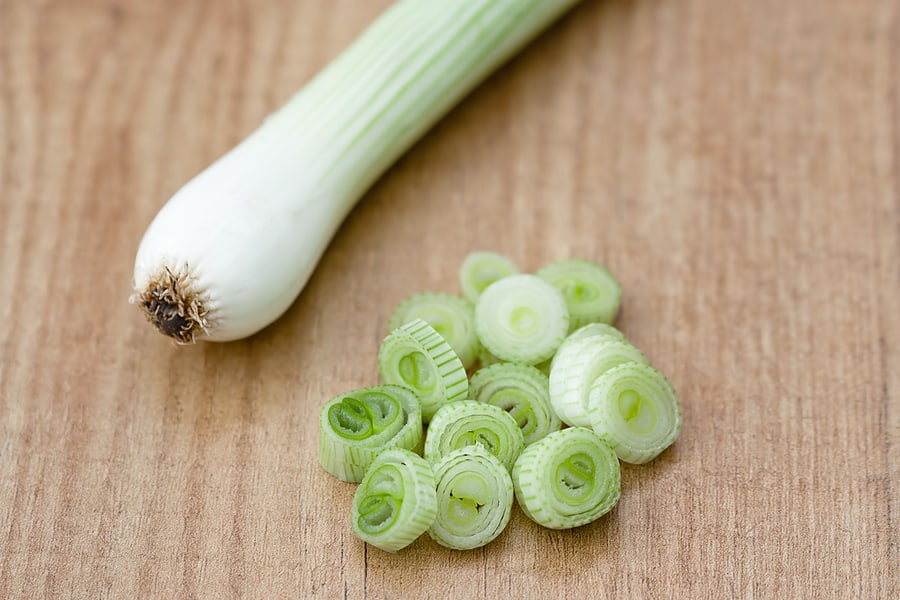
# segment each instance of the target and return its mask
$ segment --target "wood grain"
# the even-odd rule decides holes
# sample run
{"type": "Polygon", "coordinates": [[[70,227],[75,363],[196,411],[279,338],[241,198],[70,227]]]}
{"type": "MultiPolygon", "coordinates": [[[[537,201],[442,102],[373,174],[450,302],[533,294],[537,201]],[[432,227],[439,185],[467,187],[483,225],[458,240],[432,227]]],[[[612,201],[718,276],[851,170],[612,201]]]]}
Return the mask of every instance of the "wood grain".
{"type": "Polygon", "coordinates": [[[346,221],[300,299],[278,323],[245,342],[177,348],[149,329],[127,300],[135,245],[157,209],[183,182],[231,146],[337,53],[387,5],[387,0],[154,0],[0,0],[0,598],[414,598],[900,598],[900,97],[900,5],[895,1],[588,0],[473,94],[379,182],[346,221]],[[316,463],[317,410],[333,394],[378,381],[375,357],[390,311],[403,297],[420,290],[458,291],[455,270],[467,252],[484,247],[505,253],[530,270],[561,257],[584,256],[608,264],[626,290],[619,326],[669,376],[682,396],[686,421],[678,444],[648,466],[624,468],[620,506],[598,523],[571,531],[543,531],[516,509],[506,533],[481,551],[451,552],[424,538],[396,556],[367,548],[352,536],[346,516],[354,487],[324,475],[316,463]]]}

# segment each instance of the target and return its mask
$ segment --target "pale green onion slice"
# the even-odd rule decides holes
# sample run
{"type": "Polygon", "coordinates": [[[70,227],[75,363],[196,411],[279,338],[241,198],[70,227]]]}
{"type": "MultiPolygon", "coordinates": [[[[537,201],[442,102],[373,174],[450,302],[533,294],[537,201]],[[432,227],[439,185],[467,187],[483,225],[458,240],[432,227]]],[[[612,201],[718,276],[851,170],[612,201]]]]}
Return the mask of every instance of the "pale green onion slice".
{"type": "Polygon", "coordinates": [[[423,436],[420,402],[415,393],[407,388],[393,385],[381,385],[360,389],[336,396],[323,406],[320,415],[319,460],[325,471],[344,481],[359,482],[372,462],[383,449],[393,447],[412,449],[419,445],[423,436]]]}
{"type": "Polygon", "coordinates": [[[524,445],[523,434],[516,421],[508,412],[496,406],[472,400],[463,400],[442,406],[434,415],[429,425],[428,432],[425,438],[424,457],[432,463],[438,462],[442,457],[455,450],[471,445],[478,445],[499,458],[507,469],[511,469],[524,445]]]}
{"type": "Polygon", "coordinates": [[[550,367],[547,372],[552,371],[552,364],[556,361],[556,357],[562,354],[567,345],[571,344],[580,340],[592,337],[602,337],[616,341],[628,342],[624,334],[616,328],[610,325],[602,323],[590,323],[577,329],[568,335],[563,341],[550,363],[550,367]]]}
{"type": "Polygon", "coordinates": [[[423,421],[427,423],[441,405],[466,398],[468,386],[467,373],[459,358],[443,337],[422,319],[416,319],[391,332],[384,340],[380,348],[378,360],[382,380],[386,383],[408,386],[417,393],[421,402],[423,421]]]}
{"type": "Polygon", "coordinates": [[[556,288],[534,275],[522,274],[506,277],[490,285],[480,297],[476,306],[476,327],[480,341],[489,352],[506,362],[516,362],[535,365],[551,358],[568,332],[569,317],[564,298],[556,288]]]}
{"type": "Polygon", "coordinates": [[[570,331],[592,322],[613,323],[618,313],[621,300],[621,286],[609,271],[592,261],[581,259],[568,259],[553,263],[537,271],[536,275],[551,284],[563,293],[570,315],[570,331]]]}
{"type": "Polygon", "coordinates": [[[603,336],[619,341],[627,341],[626,336],[620,330],[613,326],[605,323],[596,322],[584,325],[576,329],[564,340],[563,344],[590,337],[603,336]]]}
{"type": "Polygon", "coordinates": [[[634,464],[644,464],[657,456],[677,439],[681,428],[681,408],[676,392],[665,376],[649,365],[629,363],[615,367],[596,380],[590,391],[589,400],[589,414],[593,430],[611,446],[622,461],[634,464]]]}
{"type": "Polygon", "coordinates": [[[459,271],[460,284],[463,294],[469,301],[475,303],[483,292],[489,285],[502,278],[519,273],[518,267],[509,259],[497,253],[484,251],[470,253],[464,260],[459,271]]]}
{"type": "Polygon", "coordinates": [[[389,552],[395,552],[409,545],[431,527],[437,512],[436,482],[430,463],[410,451],[401,449],[389,449],[381,453],[370,466],[355,493],[351,507],[351,527],[356,536],[367,543],[389,552]]]}
{"type": "Polygon", "coordinates": [[[562,423],[550,405],[548,377],[535,367],[513,363],[499,363],[476,371],[470,380],[469,394],[472,399],[499,407],[509,413],[517,423],[523,434],[525,445],[530,444],[544,437],[549,433],[560,429],[562,423]]]}
{"type": "Polygon", "coordinates": [[[591,428],[591,420],[588,414],[588,398],[591,386],[597,378],[607,371],[621,364],[631,362],[650,364],[642,352],[627,342],[615,341],[605,336],[595,336],[565,344],[555,356],[549,378],[549,385],[551,404],[554,410],[564,423],[591,428]]]}
{"type": "Polygon", "coordinates": [[[434,467],[438,507],[437,516],[428,531],[429,536],[438,543],[451,549],[466,550],[486,545],[502,533],[509,521],[514,493],[510,473],[500,460],[480,446],[468,446],[444,456],[434,467]]]}
{"type": "Polygon", "coordinates": [[[620,466],[615,453],[608,444],[592,431],[581,427],[573,427],[552,433],[524,450],[515,464],[512,474],[516,498],[524,513],[535,522],[547,528],[564,529],[581,526],[596,520],[611,510],[619,500],[621,489],[620,466]]]}
{"type": "Polygon", "coordinates": [[[456,353],[467,370],[473,367],[477,359],[480,347],[475,328],[474,306],[463,298],[444,293],[418,293],[404,300],[395,310],[388,321],[388,330],[392,331],[417,318],[421,318],[433,327],[450,345],[456,353]]]}

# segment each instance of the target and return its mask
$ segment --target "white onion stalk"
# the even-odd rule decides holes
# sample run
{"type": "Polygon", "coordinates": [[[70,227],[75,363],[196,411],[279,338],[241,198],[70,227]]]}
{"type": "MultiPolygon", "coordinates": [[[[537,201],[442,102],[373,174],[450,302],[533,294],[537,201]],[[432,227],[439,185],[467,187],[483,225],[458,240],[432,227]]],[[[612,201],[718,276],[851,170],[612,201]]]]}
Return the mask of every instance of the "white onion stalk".
{"type": "Polygon", "coordinates": [[[253,334],[274,321],[290,306],[305,285],[335,231],[363,193],[407,149],[478,83],[579,0],[398,0],[344,52],[250,136],[179,190],[152,221],[137,251],[132,302],[139,304],[156,329],[180,342],[235,340],[253,334]]]}

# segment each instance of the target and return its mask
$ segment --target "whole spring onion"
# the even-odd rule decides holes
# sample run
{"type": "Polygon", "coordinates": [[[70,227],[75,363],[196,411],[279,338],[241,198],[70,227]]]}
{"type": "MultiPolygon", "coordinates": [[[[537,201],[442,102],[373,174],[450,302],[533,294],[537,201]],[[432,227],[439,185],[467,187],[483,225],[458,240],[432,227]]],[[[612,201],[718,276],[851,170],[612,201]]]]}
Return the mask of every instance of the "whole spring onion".
{"type": "Polygon", "coordinates": [[[518,267],[508,258],[494,252],[481,251],[470,253],[462,262],[459,272],[460,286],[465,297],[474,304],[489,285],[502,278],[519,273],[518,267]]]}
{"type": "Polygon", "coordinates": [[[476,362],[480,349],[480,345],[475,329],[474,306],[463,298],[444,293],[418,293],[404,300],[395,310],[388,321],[388,328],[390,332],[419,317],[430,325],[446,340],[456,353],[466,370],[470,369],[476,362]]]}
{"type": "Polygon", "coordinates": [[[445,455],[434,467],[438,507],[436,518],[428,531],[429,536],[440,544],[451,549],[466,550],[483,546],[495,539],[505,528],[509,521],[514,494],[510,473],[498,458],[480,446],[468,446],[445,455]]]}
{"type": "Polygon", "coordinates": [[[228,341],[251,335],[276,320],[301,292],[338,226],[360,197],[391,164],[476,85],[578,0],[398,0],[334,61],[246,139],[180,189],[155,217],[142,239],[135,260],[132,300],[159,331],[183,344],[197,340],[228,341]]]}
{"type": "Polygon", "coordinates": [[[415,393],[406,388],[393,385],[379,385],[352,391],[335,397],[325,404],[320,413],[319,460],[325,470],[339,479],[349,482],[359,482],[377,455],[386,448],[397,447],[412,450],[421,444],[423,430],[420,403],[415,393]]]}
{"type": "Polygon", "coordinates": [[[589,429],[577,426],[552,433],[524,450],[515,464],[512,474],[516,498],[524,513],[531,519],[542,526],[555,529],[573,528],[592,522],[611,510],[619,500],[621,491],[620,466],[616,455],[606,442],[589,429]]]}
{"type": "Polygon", "coordinates": [[[524,443],[528,445],[544,437],[549,433],[560,429],[561,421],[553,410],[550,402],[548,377],[535,367],[511,363],[499,363],[480,369],[474,373],[470,380],[469,395],[475,400],[496,406],[504,410],[512,416],[523,433],[524,443]]]}
{"type": "Polygon", "coordinates": [[[525,444],[521,429],[511,415],[499,407],[472,400],[464,400],[443,405],[434,415],[429,425],[424,447],[424,457],[433,464],[452,451],[471,445],[478,445],[499,458],[506,468],[511,470],[515,461],[525,444]]]}
{"type": "Polygon", "coordinates": [[[435,477],[430,464],[422,458],[410,451],[401,449],[389,449],[381,453],[369,468],[356,491],[351,506],[351,526],[354,533],[362,540],[388,552],[395,552],[409,545],[431,526],[437,513],[437,501],[435,477]]]}
{"type": "Polygon", "coordinates": [[[567,334],[569,323],[568,311],[562,294],[554,287],[534,275],[520,274],[506,277],[491,284],[480,296],[475,308],[476,328],[481,344],[492,354],[506,362],[516,362],[535,365],[551,358],[567,334]]]}
{"type": "Polygon", "coordinates": [[[444,338],[422,319],[415,319],[390,333],[383,341],[378,354],[379,368],[383,382],[409,387],[414,390],[420,398],[423,422],[428,423],[437,410],[445,404],[466,398],[468,389],[467,374],[460,360],[444,338]]]}
{"type": "Polygon", "coordinates": [[[665,376],[651,366],[637,363],[626,363],[607,371],[593,383],[589,395],[589,417],[594,431],[612,447],[623,462],[635,464],[644,464],[657,456],[677,439],[681,428],[681,408],[676,392],[665,376]]]}
{"type": "Polygon", "coordinates": [[[618,313],[621,300],[621,286],[608,270],[589,260],[573,258],[552,263],[539,270],[536,275],[559,289],[565,297],[570,316],[570,331],[592,322],[613,323],[618,313]]]}
{"type": "Polygon", "coordinates": [[[642,352],[628,342],[616,341],[607,336],[594,336],[567,344],[554,358],[549,377],[549,391],[552,406],[562,421],[570,425],[590,427],[591,421],[588,415],[588,397],[594,381],[609,369],[624,363],[633,362],[649,364],[648,360],[642,352]]]}

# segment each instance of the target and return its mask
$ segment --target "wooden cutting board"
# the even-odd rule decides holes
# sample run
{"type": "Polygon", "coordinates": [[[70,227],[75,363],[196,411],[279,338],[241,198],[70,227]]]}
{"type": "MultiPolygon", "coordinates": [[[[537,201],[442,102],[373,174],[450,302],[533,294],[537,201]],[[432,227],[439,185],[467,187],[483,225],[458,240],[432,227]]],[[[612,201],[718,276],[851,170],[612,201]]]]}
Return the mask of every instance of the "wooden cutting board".
{"type": "Polygon", "coordinates": [[[134,250],[152,216],[180,185],[235,143],[350,42],[388,4],[388,0],[153,0],[0,0],[0,597],[5,598],[376,598],[900,598],[897,521],[900,510],[900,7],[896,1],[588,0],[480,88],[386,174],[344,223],[303,295],[279,322],[244,342],[176,347],[150,329],[128,300],[134,250]],[[530,271],[559,258],[581,256],[608,265],[625,288],[619,327],[677,387],[684,407],[684,431],[677,444],[648,466],[623,468],[623,496],[615,511],[594,524],[569,531],[542,530],[515,508],[508,530],[483,550],[448,551],[425,537],[395,556],[365,546],[349,531],[348,512],[354,486],[331,479],[317,465],[318,410],[333,394],[377,382],[376,354],[390,312],[404,297],[423,289],[457,293],[456,268],[476,248],[502,252],[530,271]]]}

